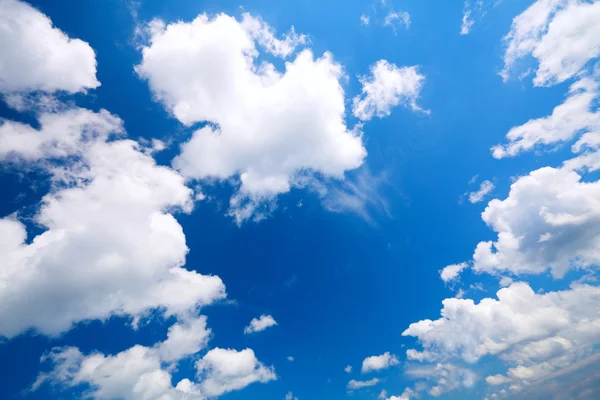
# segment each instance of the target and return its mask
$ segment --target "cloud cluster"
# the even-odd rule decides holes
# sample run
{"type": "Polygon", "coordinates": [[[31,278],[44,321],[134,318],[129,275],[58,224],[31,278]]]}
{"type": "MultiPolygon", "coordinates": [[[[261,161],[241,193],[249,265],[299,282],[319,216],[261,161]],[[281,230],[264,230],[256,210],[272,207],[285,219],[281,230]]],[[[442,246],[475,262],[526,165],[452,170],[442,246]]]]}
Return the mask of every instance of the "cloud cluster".
{"type": "Polygon", "coordinates": [[[600,27],[597,22],[600,17],[600,3],[577,0],[538,0],[521,14],[514,18],[510,32],[506,35],[505,39],[507,46],[504,58],[505,66],[501,73],[505,80],[509,78],[518,60],[531,56],[538,62],[538,67],[533,81],[536,86],[547,86],[562,82],[574,76],[592,59],[600,56],[600,27]]]}
{"type": "Polygon", "coordinates": [[[119,398],[127,400],[202,400],[219,396],[225,393],[241,389],[253,383],[260,382],[264,383],[277,379],[273,367],[267,367],[260,363],[251,349],[239,351],[228,349],[215,348],[209,351],[195,363],[198,381],[194,382],[184,377],[173,387],[170,367],[165,367],[165,363],[172,363],[196,353],[205,347],[210,331],[206,329],[206,318],[202,316],[170,327],[168,338],[152,347],[137,345],[115,355],[106,355],[99,353],[84,355],[76,347],[56,348],[43,359],[52,365],[51,371],[40,375],[34,385],[34,389],[45,383],[67,387],[78,388],[91,387],[85,395],[98,399],[108,399],[119,398]]]}
{"type": "Polygon", "coordinates": [[[342,69],[328,52],[316,59],[310,50],[303,50],[285,64],[285,71],[281,72],[266,61],[259,63],[260,48],[278,55],[292,53],[292,44],[283,46],[272,34],[256,34],[257,30],[264,32],[266,27],[247,14],[241,22],[222,14],[212,18],[202,15],[189,23],[180,22],[166,25],[156,21],[151,25],[149,44],[142,50],[143,60],[135,69],[140,76],[147,80],[156,98],[179,120],[186,125],[202,122],[209,123],[196,131],[190,140],[181,146],[181,153],[172,163],[186,178],[223,180],[239,176],[239,190],[231,200],[231,214],[240,222],[252,217],[260,204],[290,190],[298,173],[310,171],[342,180],[345,171],[360,167],[366,154],[359,132],[347,128],[344,119],[344,92],[340,84],[342,69]],[[273,50],[283,47],[290,51],[273,50]]]}

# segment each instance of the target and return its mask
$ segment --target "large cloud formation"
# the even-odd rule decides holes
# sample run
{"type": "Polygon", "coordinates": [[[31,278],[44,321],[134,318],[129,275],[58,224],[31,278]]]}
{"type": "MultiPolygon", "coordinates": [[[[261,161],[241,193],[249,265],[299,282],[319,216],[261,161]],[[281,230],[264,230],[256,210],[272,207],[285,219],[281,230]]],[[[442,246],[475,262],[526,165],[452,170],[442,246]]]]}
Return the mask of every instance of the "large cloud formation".
{"type": "MultiPolygon", "coordinates": [[[[181,146],[181,153],[172,164],[188,179],[221,179],[239,178],[239,189],[230,202],[230,212],[239,223],[257,215],[259,206],[290,190],[295,185],[302,185],[298,180],[299,175],[311,173],[329,178],[344,179],[344,172],[361,167],[366,154],[359,128],[351,129],[345,123],[345,95],[340,82],[344,71],[329,52],[317,57],[307,48],[292,57],[296,46],[306,42],[306,38],[293,32],[279,40],[264,22],[247,14],[239,21],[222,13],[213,17],[202,15],[190,22],[179,22],[166,25],[161,21],[154,21],[148,25],[149,42],[142,50],[142,62],[135,68],[140,77],[147,80],[154,95],[179,121],[188,126],[198,123],[207,123],[195,132],[190,140],[181,146]],[[266,53],[284,58],[289,57],[282,72],[263,58],[266,53]]],[[[401,70],[394,66],[394,70],[385,75],[394,79],[394,87],[387,89],[385,102],[399,103],[399,96],[406,96],[413,106],[423,78],[412,68],[401,70]],[[417,83],[402,83],[405,74],[417,83]]],[[[359,106],[361,118],[373,106],[359,106]]],[[[389,105],[376,113],[389,114],[389,105]]],[[[376,86],[382,89],[387,81],[376,86]]]]}

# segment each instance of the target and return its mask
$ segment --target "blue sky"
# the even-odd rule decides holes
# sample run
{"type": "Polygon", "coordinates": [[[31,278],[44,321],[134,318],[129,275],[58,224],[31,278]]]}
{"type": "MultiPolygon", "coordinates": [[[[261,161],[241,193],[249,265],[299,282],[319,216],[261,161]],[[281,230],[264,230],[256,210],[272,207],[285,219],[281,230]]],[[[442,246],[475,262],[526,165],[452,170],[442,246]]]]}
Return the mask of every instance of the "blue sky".
{"type": "Polygon", "coordinates": [[[53,399],[80,398],[113,399],[384,399],[597,398],[599,392],[600,294],[596,278],[600,256],[599,203],[600,89],[600,2],[578,0],[496,1],[244,1],[36,1],[0,0],[0,213],[0,398],[53,399]]]}

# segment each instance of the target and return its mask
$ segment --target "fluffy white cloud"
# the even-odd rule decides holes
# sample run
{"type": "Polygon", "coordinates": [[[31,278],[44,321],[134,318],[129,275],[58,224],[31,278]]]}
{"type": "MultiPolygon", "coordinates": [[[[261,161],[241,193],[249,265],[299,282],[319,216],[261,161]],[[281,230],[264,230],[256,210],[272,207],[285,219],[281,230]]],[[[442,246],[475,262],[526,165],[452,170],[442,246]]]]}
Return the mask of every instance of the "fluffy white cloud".
{"type": "Polygon", "coordinates": [[[255,382],[267,382],[276,378],[273,368],[262,365],[256,358],[253,351],[249,349],[239,351],[216,348],[211,350],[196,363],[198,382],[183,378],[174,388],[170,369],[164,367],[164,363],[170,363],[198,352],[207,344],[206,317],[186,319],[184,327],[175,325],[170,328],[168,339],[151,347],[137,345],[116,355],[107,355],[96,353],[85,356],[78,349],[71,347],[55,349],[43,359],[52,364],[52,371],[41,374],[33,386],[34,390],[46,382],[67,387],[77,387],[88,385],[92,388],[86,393],[95,399],[154,400],[202,400],[228,392],[241,389],[255,382]],[[183,342],[197,344],[191,347],[186,345],[181,347],[183,342]]]}
{"type": "Polygon", "coordinates": [[[487,355],[495,355],[509,365],[506,375],[499,374],[487,376],[486,380],[489,385],[511,384],[523,387],[533,380],[545,377],[560,368],[564,368],[574,363],[600,342],[600,318],[596,305],[600,298],[600,288],[588,285],[574,284],[567,290],[537,295],[526,283],[514,283],[510,287],[501,289],[497,293],[497,299],[486,298],[477,303],[469,299],[447,299],[443,301],[442,318],[434,321],[424,320],[411,325],[402,335],[417,337],[425,349],[435,354],[440,359],[457,359],[472,363],[487,355]]]}
{"type": "Polygon", "coordinates": [[[501,74],[506,80],[509,76],[514,63],[518,60],[528,56],[533,56],[539,64],[534,81],[535,86],[546,86],[562,82],[574,76],[586,65],[588,61],[600,55],[600,27],[597,22],[600,17],[600,3],[576,0],[539,0],[514,19],[511,30],[505,38],[507,46],[504,58],[505,66],[501,74]]]}
{"type": "Polygon", "coordinates": [[[348,384],[347,383],[347,388],[349,391],[356,390],[377,385],[380,381],[381,380],[377,378],[373,378],[373,379],[366,381],[364,381],[350,380],[348,384]]]}
{"type": "Polygon", "coordinates": [[[276,195],[289,191],[299,173],[316,172],[326,177],[343,178],[344,172],[360,167],[366,154],[360,134],[348,128],[344,121],[344,92],[339,82],[344,72],[328,52],[316,60],[310,50],[302,51],[286,64],[283,72],[276,69],[273,64],[260,61],[259,45],[269,51],[282,54],[272,49],[281,47],[273,35],[258,36],[248,26],[256,25],[252,16],[245,15],[242,23],[222,13],[213,18],[202,15],[189,23],[180,22],[166,25],[159,21],[151,23],[149,42],[142,50],[143,60],[135,69],[140,77],[147,80],[156,98],[179,120],[187,126],[201,121],[211,123],[195,132],[190,140],[181,146],[181,153],[172,163],[187,178],[224,180],[239,176],[240,188],[231,200],[231,214],[240,222],[254,216],[257,207],[274,199],[276,195]]]}
{"type": "Polygon", "coordinates": [[[61,31],[53,26],[52,21],[38,10],[23,2],[15,0],[0,0],[0,93],[8,94],[18,92],[40,91],[51,92],[62,90],[73,93],[100,86],[96,78],[96,62],[94,50],[84,41],[70,38],[61,31]]]}
{"type": "Polygon", "coordinates": [[[493,191],[495,187],[493,183],[488,180],[484,180],[480,185],[479,190],[469,193],[468,200],[472,203],[477,203],[483,201],[486,196],[493,191]]]}
{"type": "Polygon", "coordinates": [[[583,134],[583,138],[574,145],[573,150],[579,152],[585,147],[591,145],[598,145],[597,141],[600,140],[600,113],[596,109],[595,104],[600,95],[598,80],[588,77],[579,80],[571,85],[566,100],[552,111],[551,115],[544,117],[530,120],[524,124],[513,128],[507,133],[508,144],[493,146],[492,151],[494,158],[501,158],[515,156],[523,152],[528,151],[540,146],[552,145],[571,140],[578,134],[583,134]]]}
{"type": "Polygon", "coordinates": [[[370,22],[370,17],[366,15],[362,14],[360,17],[360,19],[361,25],[366,26],[368,26],[370,22]]]}
{"type": "Polygon", "coordinates": [[[176,361],[190,355],[197,353],[207,345],[211,332],[207,327],[206,317],[201,316],[197,318],[185,318],[181,321],[171,326],[168,331],[168,336],[166,340],[161,343],[158,347],[159,354],[162,360],[169,362],[176,361]]]}
{"type": "Polygon", "coordinates": [[[351,373],[352,371],[352,367],[351,365],[347,365],[344,369],[345,372],[347,373],[351,373]]]}
{"type": "Polygon", "coordinates": [[[464,269],[468,267],[468,262],[461,262],[463,263],[449,265],[443,268],[440,272],[440,277],[445,283],[456,280],[464,269]]]}
{"type": "Polygon", "coordinates": [[[361,371],[363,373],[368,373],[373,371],[377,371],[388,368],[395,365],[400,364],[396,356],[387,352],[383,354],[378,356],[371,356],[364,359],[362,364],[361,371]]]}
{"type": "MultiPolygon", "coordinates": [[[[49,152],[44,146],[32,153],[30,148],[12,150],[17,157],[33,159],[45,154],[76,154],[76,161],[47,165],[54,182],[52,190],[43,199],[34,221],[46,230],[28,241],[26,226],[13,216],[0,219],[0,263],[4,266],[0,274],[0,336],[12,337],[31,328],[48,335],[57,335],[69,329],[76,322],[94,319],[106,319],[113,315],[132,316],[135,321],[154,309],[160,309],[167,315],[181,316],[198,307],[209,304],[225,296],[225,288],[219,277],[207,276],[183,268],[188,250],[182,228],[170,212],[177,211],[190,211],[192,207],[192,191],[184,185],[184,179],[173,170],[156,165],[155,160],[134,141],[124,140],[105,142],[103,138],[111,127],[121,128],[115,117],[76,110],[73,125],[62,131],[70,138],[54,140],[49,152]],[[79,147],[75,144],[81,137],[98,138],[79,147]],[[60,146],[58,152],[53,146],[62,141],[70,145],[60,146]],[[83,130],[77,135],[77,127],[83,130]]],[[[57,120],[64,121],[64,116],[54,116],[57,120]]]]}
{"type": "Polygon", "coordinates": [[[265,383],[277,379],[273,367],[266,367],[258,361],[252,349],[247,349],[240,351],[216,348],[211,350],[200,360],[196,364],[198,375],[202,380],[199,386],[202,393],[209,397],[219,396],[224,393],[240,389],[245,387],[252,383],[258,382],[265,383]]]}
{"type": "Polygon", "coordinates": [[[600,233],[599,226],[600,210],[598,203],[600,196],[600,181],[584,182],[577,172],[564,168],[554,168],[546,167],[534,171],[513,183],[508,197],[504,200],[495,199],[490,202],[482,215],[483,220],[499,235],[495,242],[489,241],[478,243],[473,256],[474,271],[492,273],[506,271],[517,274],[524,273],[541,273],[549,269],[555,277],[561,277],[571,268],[585,268],[597,265],[600,261],[600,233]]]}
{"type": "Polygon", "coordinates": [[[124,133],[121,120],[104,109],[97,113],[81,108],[72,108],[59,112],[43,112],[38,118],[40,128],[36,129],[29,125],[9,120],[0,120],[0,161],[36,161],[49,158],[60,158],[68,156],[79,155],[99,140],[104,140],[110,135],[120,135],[124,133]]]}
{"type": "Polygon", "coordinates": [[[277,325],[277,323],[271,315],[262,315],[258,318],[253,318],[250,322],[250,324],[244,328],[244,334],[250,334],[262,331],[270,327],[277,325]]]}
{"type": "Polygon", "coordinates": [[[407,106],[414,110],[424,111],[417,104],[417,100],[420,94],[425,77],[419,73],[417,66],[405,67],[399,67],[384,60],[380,60],[370,67],[371,76],[365,76],[359,77],[362,87],[362,94],[353,98],[353,115],[364,121],[377,117],[381,118],[390,115],[392,108],[399,105],[407,106]]]}

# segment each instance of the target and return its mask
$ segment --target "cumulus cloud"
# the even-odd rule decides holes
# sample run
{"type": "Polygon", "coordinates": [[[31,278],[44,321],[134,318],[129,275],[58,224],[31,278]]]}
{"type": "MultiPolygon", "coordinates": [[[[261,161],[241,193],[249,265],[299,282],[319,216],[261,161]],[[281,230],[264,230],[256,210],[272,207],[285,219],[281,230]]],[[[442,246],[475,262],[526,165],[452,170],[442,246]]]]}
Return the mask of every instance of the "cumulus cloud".
{"type": "Polygon", "coordinates": [[[399,67],[384,60],[380,60],[370,67],[370,76],[361,76],[359,79],[362,85],[362,94],[354,97],[352,109],[354,116],[364,121],[368,121],[374,117],[382,118],[391,114],[391,109],[399,105],[404,105],[416,111],[423,111],[417,104],[417,100],[420,94],[425,77],[419,73],[417,66],[405,67],[399,67]]]}
{"type": "Polygon", "coordinates": [[[537,86],[547,86],[562,82],[574,76],[592,59],[600,56],[600,26],[596,23],[600,17],[600,3],[594,2],[563,0],[538,0],[521,14],[514,18],[510,32],[505,37],[507,47],[504,58],[505,65],[501,74],[505,80],[510,76],[516,62],[528,56],[532,56],[539,63],[533,83],[537,86]]]}
{"type": "Polygon", "coordinates": [[[255,382],[265,383],[277,378],[272,367],[266,367],[257,360],[251,348],[240,351],[217,348],[210,350],[196,364],[198,382],[185,378],[173,386],[171,371],[163,365],[199,352],[207,344],[206,318],[201,316],[198,320],[187,320],[187,328],[170,329],[168,339],[151,347],[137,345],[115,355],[106,355],[99,353],[87,355],[82,354],[79,349],[73,347],[57,348],[42,359],[52,365],[51,371],[40,374],[33,387],[34,391],[44,383],[75,388],[89,386],[87,395],[96,399],[153,400],[181,399],[200,400],[241,389],[255,382]],[[185,350],[181,351],[182,342],[195,342],[195,346],[183,346],[185,350]],[[170,351],[165,352],[166,348],[180,350],[175,354],[170,351]],[[181,335],[181,329],[186,330],[185,334],[181,335]],[[179,333],[173,333],[179,329],[179,333]]]}
{"type": "Polygon", "coordinates": [[[200,392],[209,397],[219,396],[224,393],[241,389],[252,383],[257,382],[265,383],[277,379],[273,367],[267,367],[258,361],[252,349],[247,349],[240,351],[216,348],[211,350],[201,359],[197,362],[196,367],[198,372],[198,376],[202,378],[200,385],[200,392]]]}
{"type": "MultiPolygon", "coordinates": [[[[253,17],[245,14],[241,22],[222,13],[212,18],[202,14],[190,23],[178,22],[167,25],[156,20],[149,27],[149,42],[142,50],[142,62],[135,68],[140,77],[147,80],[154,95],[179,121],[188,126],[200,122],[210,123],[195,132],[190,140],[181,146],[181,153],[172,163],[187,179],[209,179],[228,180],[233,177],[239,178],[240,185],[230,202],[230,213],[240,222],[256,216],[258,207],[273,200],[279,194],[288,192],[295,183],[295,177],[300,173],[317,173],[329,178],[343,179],[345,171],[360,167],[366,154],[359,132],[348,128],[344,121],[344,92],[340,84],[344,72],[329,52],[316,59],[310,50],[303,50],[286,63],[284,71],[278,71],[273,64],[259,60],[260,49],[279,55],[291,53],[272,50],[281,46],[273,34],[257,36],[248,26],[257,25],[253,17]]],[[[261,22],[263,31],[268,28],[261,22]]]]}
{"type": "Polygon", "coordinates": [[[352,371],[352,367],[351,365],[347,365],[344,369],[345,372],[347,373],[351,373],[352,371]]]}
{"type": "Polygon", "coordinates": [[[380,379],[376,378],[366,381],[364,381],[350,380],[348,384],[347,385],[347,389],[350,391],[356,390],[377,385],[379,382],[380,384],[380,379]]]}
{"type": "Polygon", "coordinates": [[[411,324],[403,336],[415,336],[426,350],[436,354],[439,359],[453,359],[470,363],[474,363],[485,356],[497,356],[509,367],[504,374],[489,375],[485,380],[488,384],[497,386],[507,384],[523,387],[534,380],[548,376],[558,369],[567,367],[580,359],[594,346],[600,342],[600,318],[595,305],[600,298],[600,288],[588,285],[574,284],[567,290],[537,294],[525,283],[519,282],[497,291],[497,299],[487,298],[477,303],[469,299],[447,299],[443,301],[442,317],[436,321],[424,320],[411,324]]]}
{"type": "Polygon", "coordinates": [[[85,42],[78,39],[70,38],[60,30],[54,27],[51,20],[45,15],[26,3],[15,0],[0,0],[0,93],[8,94],[21,92],[40,91],[50,92],[63,91],[74,93],[97,87],[101,84],[96,78],[96,62],[94,50],[85,42]]]}
{"type": "Polygon", "coordinates": [[[597,144],[594,140],[600,138],[600,113],[597,109],[596,103],[600,95],[598,81],[592,77],[586,77],[580,79],[571,85],[566,98],[564,102],[553,109],[551,115],[540,118],[530,120],[524,124],[511,129],[506,136],[508,143],[504,145],[497,145],[492,148],[492,153],[495,158],[501,158],[515,156],[521,153],[545,146],[558,144],[573,139],[576,135],[583,134],[582,140],[573,145],[573,151],[580,151],[587,146],[597,144]]]}
{"type": "Polygon", "coordinates": [[[488,180],[484,180],[480,185],[479,190],[469,193],[468,199],[470,203],[478,203],[484,200],[486,196],[492,192],[495,187],[493,183],[488,180]]]}
{"type": "Polygon", "coordinates": [[[442,280],[446,283],[457,280],[461,272],[466,268],[468,268],[468,262],[461,262],[463,263],[449,265],[443,268],[440,272],[440,276],[442,280]]]}
{"type": "MultiPolygon", "coordinates": [[[[225,287],[218,277],[205,275],[183,268],[188,249],[182,229],[171,212],[189,212],[192,208],[192,191],[184,185],[184,179],[170,168],[159,166],[136,142],[129,140],[104,141],[105,136],[113,127],[120,134],[121,126],[117,118],[105,112],[98,114],[80,110],[43,118],[42,130],[57,138],[33,148],[13,146],[8,153],[19,159],[34,159],[44,156],[76,155],[75,160],[46,166],[53,180],[53,188],[43,199],[33,221],[45,230],[28,241],[26,226],[15,216],[0,218],[0,235],[3,249],[0,253],[0,263],[5,266],[0,276],[0,336],[12,337],[31,328],[48,335],[58,335],[79,321],[108,318],[117,315],[134,317],[134,322],[154,309],[162,309],[166,315],[183,315],[194,309],[225,297],[225,287]],[[97,139],[78,146],[84,137],[97,139]]],[[[31,128],[11,123],[9,126],[41,137],[29,141],[43,143],[47,139],[31,128]]],[[[5,123],[0,130],[0,143],[7,143],[3,136],[12,134],[5,123]]]]}
{"type": "Polygon", "coordinates": [[[400,364],[396,356],[387,352],[383,354],[378,356],[374,356],[368,357],[364,359],[362,364],[361,371],[363,373],[368,373],[373,371],[377,371],[388,368],[395,365],[400,364]]]}
{"type": "Polygon", "coordinates": [[[483,219],[498,235],[497,241],[479,242],[473,256],[473,269],[478,272],[497,273],[507,271],[515,274],[530,273],[539,274],[549,269],[555,277],[562,277],[569,269],[594,267],[600,262],[598,221],[600,210],[597,205],[600,194],[600,181],[585,182],[577,172],[564,168],[545,167],[534,171],[513,183],[507,198],[503,200],[493,199],[482,214],[483,219]]]}
{"type": "Polygon", "coordinates": [[[268,328],[277,325],[277,323],[271,315],[261,315],[258,319],[254,318],[251,320],[249,325],[244,328],[244,334],[250,334],[263,331],[268,328]]]}

